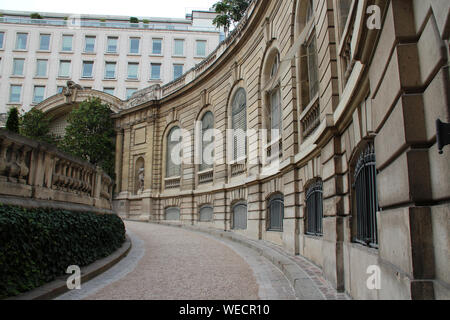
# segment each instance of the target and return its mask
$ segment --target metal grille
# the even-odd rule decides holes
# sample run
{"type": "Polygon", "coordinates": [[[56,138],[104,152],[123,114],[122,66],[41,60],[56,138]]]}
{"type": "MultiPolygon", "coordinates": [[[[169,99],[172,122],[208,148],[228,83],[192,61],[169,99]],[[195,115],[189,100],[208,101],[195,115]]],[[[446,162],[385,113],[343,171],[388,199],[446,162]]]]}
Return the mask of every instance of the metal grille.
{"type": "Polygon", "coordinates": [[[366,150],[362,152],[357,162],[354,175],[354,183],[353,187],[355,191],[356,205],[357,215],[356,220],[357,228],[357,232],[355,241],[362,244],[373,247],[378,247],[377,222],[376,215],[379,208],[377,194],[376,173],[376,162],[375,153],[373,145],[369,145],[366,150]]]}
{"type": "Polygon", "coordinates": [[[170,207],[172,208],[167,208],[165,211],[165,220],[170,221],[176,221],[180,220],[180,209],[177,207],[170,207]]]}
{"type": "Polygon", "coordinates": [[[322,222],[323,216],[323,182],[320,180],[311,185],[307,191],[306,197],[307,211],[307,234],[319,236],[323,236],[323,226],[322,222]]]}
{"type": "Polygon", "coordinates": [[[269,201],[269,223],[268,230],[271,231],[282,231],[283,229],[284,207],[284,199],[282,195],[281,194],[277,194],[277,195],[272,196],[269,201]]]}
{"type": "Polygon", "coordinates": [[[233,207],[233,213],[232,228],[235,230],[246,230],[247,228],[247,205],[243,203],[239,203],[233,207]]]}
{"type": "Polygon", "coordinates": [[[199,213],[199,221],[204,222],[208,222],[213,221],[213,207],[209,206],[202,206],[199,213]]]}

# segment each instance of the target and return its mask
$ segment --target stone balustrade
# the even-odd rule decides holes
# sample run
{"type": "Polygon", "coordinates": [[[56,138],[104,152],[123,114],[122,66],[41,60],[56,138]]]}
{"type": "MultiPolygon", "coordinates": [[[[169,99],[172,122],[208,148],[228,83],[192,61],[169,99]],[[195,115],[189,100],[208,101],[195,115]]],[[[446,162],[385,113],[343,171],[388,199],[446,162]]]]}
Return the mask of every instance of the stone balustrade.
{"type": "Polygon", "coordinates": [[[52,145],[31,140],[0,128],[0,203],[3,203],[34,207],[48,207],[69,209],[79,211],[111,212],[111,204],[114,181],[98,167],[62,152],[52,145]]]}

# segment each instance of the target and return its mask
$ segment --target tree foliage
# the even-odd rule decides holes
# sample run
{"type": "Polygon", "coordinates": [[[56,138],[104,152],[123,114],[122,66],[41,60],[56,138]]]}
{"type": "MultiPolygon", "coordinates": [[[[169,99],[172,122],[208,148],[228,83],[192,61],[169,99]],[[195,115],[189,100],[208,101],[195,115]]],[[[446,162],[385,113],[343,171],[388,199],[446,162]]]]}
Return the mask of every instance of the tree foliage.
{"type": "Polygon", "coordinates": [[[11,107],[9,111],[8,110],[8,115],[6,125],[6,129],[10,131],[15,133],[19,133],[19,112],[17,107],[11,107]]]}
{"type": "Polygon", "coordinates": [[[29,138],[40,141],[46,142],[52,144],[56,144],[58,137],[50,133],[50,123],[52,119],[40,110],[34,108],[20,117],[20,134],[29,138]]]}
{"type": "Polygon", "coordinates": [[[115,150],[114,139],[115,135],[113,122],[110,109],[107,104],[103,104],[99,98],[90,98],[80,104],[78,108],[74,109],[68,117],[68,123],[65,136],[61,142],[59,147],[64,151],[73,155],[84,159],[95,165],[100,166],[110,177],[114,179],[114,154],[115,150]]]}
{"type": "Polygon", "coordinates": [[[218,13],[217,17],[213,20],[213,24],[219,28],[223,26],[227,33],[230,28],[231,24],[235,25],[239,21],[242,19],[243,15],[248,7],[251,0],[221,0],[212,6],[217,14],[218,13]]]}

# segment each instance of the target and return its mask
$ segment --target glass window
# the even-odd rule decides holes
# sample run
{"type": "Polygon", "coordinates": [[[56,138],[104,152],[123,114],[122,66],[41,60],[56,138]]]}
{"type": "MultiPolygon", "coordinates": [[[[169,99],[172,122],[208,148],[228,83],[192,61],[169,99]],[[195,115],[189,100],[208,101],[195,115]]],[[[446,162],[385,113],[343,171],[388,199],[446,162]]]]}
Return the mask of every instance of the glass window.
{"type": "Polygon", "coordinates": [[[209,205],[205,205],[200,208],[199,215],[199,221],[204,222],[209,222],[213,221],[213,217],[214,213],[213,212],[213,207],[209,205]]]}
{"type": "Polygon", "coordinates": [[[3,49],[4,41],[4,32],[0,32],[0,49],[3,49]]]}
{"type": "Polygon", "coordinates": [[[319,88],[318,73],[317,56],[316,45],[316,41],[315,34],[312,34],[311,39],[307,46],[308,73],[309,93],[309,102],[315,97],[318,92],[319,88]]]}
{"type": "Polygon", "coordinates": [[[281,89],[277,88],[270,94],[271,114],[271,129],[274,130],[281,130],[282,118],[281,114],[282,114],[281,110],[280,101],[280,90],[281,89]]]}
{"type": "Polygon", "coordinates": [[[67,51],[69,52],[73,50],[73,36],[71,35],[63,35],[62,42],[62,51],[67,51]]]}
{"type": "Polygon", "coordinates": [[[36,72],[36,76],[39,77],[46,77],[47,75],[47,67],[48,61],[46,60],[39,60],[41,59],[37,60],[36,72]]]}
{"type": "Polygon", "coordinates": [[[173,177],[177,177],[181,175],[181,163],[174,163],[179,161],[174,161],[173,156],[175,149],[180,142],[181,138],[181,130],[177,127],[173,127],[169,132],[167,136],[166,165],[166,177],[168,178],[173,177]]]}
{"type": "Polygon", "coordinates": [[[236,204],[233,208],[232,227],[235,230],[246,230],[247,228],[247,205],[244,203],[238,203],[240,204],[236,204]]]}
{"type": "Polygon", "coordinates": [[[15,49],[20,50],[26,50],[27,44],[27,40],[28,34],[26,33],[17,33],[16,38],[16,45],[15,49]]]}
{"type": "Polygon", "coordinates": [[[103,92],[107,93],[111,95],[114,95],[115,89],[113,88],[105,88],[104,87],[103,92]]]}
{"type": "Polygon", "coordinates": [[[206,46],[207,42],[202,40],[198,40],[200,41],[196,41],[196,56],[201,57],[205,57],[206,55],[206,46]]]}
{"type": "Polygon", "coordinates": [[[106,62],[105,67],[105,79],[115,79],[116,75],[115,73],[116,71],[116,62],[106,62]]]}
{"type": "Polygon", "coordinates": [[[115,53],[117,52],[118,44],[118,38],[116,37],[108,37],[107,40],[107,53],[115,53]]]}
{"type": "MultiPolygon", "coordinates": [[[[214,142],[214,138],[213,134],[211,137],[211,130],[214,129],[214,117],[212,113],[210,112],[205,113],[205,114],[202,119],[202,138],[201,147],[202,145],[201,154],[201,159],[202,159],[200,167],[200,171],[202,171],[213,168],[213,164],[212,161],[209,161],[205,162],[204,155],[205,157],[204,151],[214,142]]],[[[208,154],[207,156],[209,157],[212,155],[208,154]]]]}
{"type": "Polygon", "coordinates": [[[85,78],[91,78],[93,75],[93,68],[94,62],[92,61],[83,61],[82,77],[85,78]]]}
{"type": "Polygon", "coordinates": [[[127,100],[131,98],[131,96],[138,90],[135,88],[127,88],[126,91],[126,98],[127,100]]]}
{"type": "Polygon", "coordinates": [[[93,53],[95,48],[95,43],[96,37],[94,36],[86,36],[85,39],[85,52],[88,53],[93,53]]]}
{"type": "Polygon", "coordinates": [[[40,39],[39,50],[46,51],[48,51],[50,48],[50,35],[48,34],[40,34],[40,39]]]}
{"type": "Polygon", "coordinates": [[[246,156],[247,150],[247,144],[246,129],[247,131],[246,114],[247,111],[246,106],[246,93],[244,89],[240,88],[236,93],[233,100],[232,109],[232,118],[233,140],[233,159],[236,160],[240,159],[246,156]]]}
{"type": "Polygon", "coordinates": [[[161,79],[161,64],[153,63],[151,63],[151,80],[157,80],[161,79]]]}
{"type": "Polygon", "coordinates": [[[174,64],[174,80],[175,80],[182,76],[183,74],[183,65],[179,64],[174,64]]]}
{"type": "Polygon", "coordinates": [[[138,79],[138,71],[139,63],[128,63],[128,79],[138,79]]]}
{"type": "Polygon", "coordinates": [[[45,86],[35,86],[34,88],[33,99],[33,103],[39,103],[43,101],[44,99],[45,90],[45,86]]]}
{"type": "Polygon", "coordinates": [[[15,58],[14,60],[13,58],[13,70],[12,74],[16,76],[23,76],[24,74],[24,65],[25,59],[19,59],[15,58]]]}
{"type": "Polygon", "coordinates": [[[177,56],[183,56],[184,54],[184,40],[183,40],[178,39],[174,41],[174,55],[177,56]]]}
{"type": "Polygon", "coordinates": [[[180,220],[180,209],[177,207],[173,207],[171,208],[166,208],[165,211],[165,220],[170,221],[175,221],[180,220]]]}
{"type": "Polygon", "coordinates": [[[338,12],[339,16],[339,34],[341,37],[343,33],[345,28],[349,13],[352,2],[352,0],[338,0],[338,4],[339,10],[338,12]]]}
{"type": "Polygon", "coordinates": [[[306,214],[307,226],[307,234],[318,236],[321,236],[323,233],[322,223],[323,213],[323,184],[321,180],[315,182],[307,189],[306,194],[306,204],[307,210],[306,214]]]}
{"type": "Polygon", "coordinates": [[[21,97],[21,92],[22,86],[20,85],[11,85],[10,88],[10,94],[9,101],[12,103],[20,103],[21,97]]]}
{"type": "Polygon", "coordinates": [[[278,194],[273,196],[269,199],[268,211],[269,209],[269,221],[268,230],[273,231],[281,231],[283,230],[284,208],[284,200],[282,194],[278,194]]]}
{"type": "Polygon", "coordinates": [[[139,52],[140,42],[140,38],[130,38],[130,49],[129,53],[134,54],[138,54],[139,52]]]}
{"type": "Polygon", "coordinates": [[[71,62],[69,61],[60,61],[59,72],[58,76],[61,77],[68,77],[70,76],[70,72],[71,62]]]}
{"type": "Polygon", "coordinates": [[[57,93],[60,94],[63,92],[64,86],[57,86],[57,93]]]}
{"type": "Polygon", "coordinates": [[[159,55],[163,54],[162,53],[162,39],[153,39],[152,42],[152,54],[159,55]]]}

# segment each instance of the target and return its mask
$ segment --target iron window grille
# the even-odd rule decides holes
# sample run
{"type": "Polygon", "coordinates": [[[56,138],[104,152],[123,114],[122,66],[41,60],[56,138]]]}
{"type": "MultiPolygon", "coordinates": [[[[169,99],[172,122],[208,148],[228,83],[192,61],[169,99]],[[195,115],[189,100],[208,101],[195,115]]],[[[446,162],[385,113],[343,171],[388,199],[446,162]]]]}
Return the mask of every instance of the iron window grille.
{"type": "Polygon", "coordinates": [[[374,147],[371,143],[361,154],[358,159],[355,169],[354,176],[354,181],[353,188],[355,192],[356,208],[356,235],[355,242],[371,247],[378,248],[377,219],[376,215],[379,208],[378,203],[376,177],[377,173],[376,166],[376,160],[374,147]]]}
{"type": "Polygon", "coordinates": [[[308,189],[306,194],[307,214],[307,234],[312,235],[318,236],[322,236],[323,234],[323,182],[320,180],[312,184],[308,189]]]}
{"type": "Polygon", "coordinates": [[[247,207],[246,203],[237,203],[233,208],[232,213],[233,211],[232,224],[232,229],[235,230],[246,230],[247,228],[247,207]]]}
{"type": "Polygon", "coordinates": [[[284,208],[284,199],[283,195],[279,194],[275,194],[277,195],[274,195],[270,198],[268,208],[269,212],[268,231],[278,231],[282,232],[283,230],[284,208]]]}

